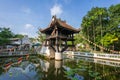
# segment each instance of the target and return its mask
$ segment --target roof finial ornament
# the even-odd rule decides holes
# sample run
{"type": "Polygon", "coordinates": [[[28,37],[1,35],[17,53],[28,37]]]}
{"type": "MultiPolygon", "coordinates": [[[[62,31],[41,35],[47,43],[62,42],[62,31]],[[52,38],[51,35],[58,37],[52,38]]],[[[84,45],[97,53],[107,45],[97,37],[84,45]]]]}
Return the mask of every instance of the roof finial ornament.
{"type": "Polygon", "coordinates": [[[53,15],[52,17],[52,21],[55,21],[56,19],[56,15],[53,15]]]}

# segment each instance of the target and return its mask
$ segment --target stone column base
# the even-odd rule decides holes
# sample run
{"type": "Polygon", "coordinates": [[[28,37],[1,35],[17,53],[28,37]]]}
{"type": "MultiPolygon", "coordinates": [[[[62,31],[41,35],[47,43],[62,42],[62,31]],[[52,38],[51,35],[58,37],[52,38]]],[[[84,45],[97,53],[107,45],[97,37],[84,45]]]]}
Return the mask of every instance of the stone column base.
{"type": "Polygon", "coordinates": [[[62,53],[58,52],[55,52],[55,60],[62,60],[63,58],[63,57],[62,53]]]}

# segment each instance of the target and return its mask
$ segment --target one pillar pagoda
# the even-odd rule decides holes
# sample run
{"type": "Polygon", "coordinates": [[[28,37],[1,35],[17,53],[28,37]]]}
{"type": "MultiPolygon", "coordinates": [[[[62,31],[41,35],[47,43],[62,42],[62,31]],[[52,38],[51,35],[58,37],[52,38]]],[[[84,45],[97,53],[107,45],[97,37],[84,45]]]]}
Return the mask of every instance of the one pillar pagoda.
{"type": "Polygon", "coordinates": [[[44,29],[40,29],[40,32],[46,34],[46,37],[44,45],[48,47],[50,51],[46,54],[49,54],[49,56],[47,57],[51,58],[55,58],[55,60],[60,60],[64,59],[62,57],[62,52],[64,52],[68,47],[72,47],[76,46],[74,44],[74,35],[75,33],[79,33],[80,30],[78,29],[76,29],[66,23],[66,21],[62,21],[61,19],[56,18],[56,16],[53,16],[51,21],[48,27],[44,29]],[[68,41],[72,43],[70,44],[69,46],[68,41]],[[51,56],[53,57],[50,57],[51,56]]]}

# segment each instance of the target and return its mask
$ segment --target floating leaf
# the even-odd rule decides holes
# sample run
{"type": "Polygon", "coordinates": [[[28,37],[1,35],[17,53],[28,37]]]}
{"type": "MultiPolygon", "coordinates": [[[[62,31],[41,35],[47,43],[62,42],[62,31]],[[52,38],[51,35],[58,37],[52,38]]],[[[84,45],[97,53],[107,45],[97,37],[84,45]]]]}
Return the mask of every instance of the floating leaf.
{"type": "Polygon", "coordinates": [[[11,77],[12,76],[12,72],[9,72],[9,76],[11,77]]]}

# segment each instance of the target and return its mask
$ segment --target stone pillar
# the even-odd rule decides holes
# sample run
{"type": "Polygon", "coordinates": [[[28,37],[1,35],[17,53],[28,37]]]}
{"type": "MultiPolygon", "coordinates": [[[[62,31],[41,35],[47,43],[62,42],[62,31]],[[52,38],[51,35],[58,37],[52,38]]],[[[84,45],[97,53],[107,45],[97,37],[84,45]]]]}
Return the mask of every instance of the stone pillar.
{"type": "Polygon", "coordinates": [[[51,56],[50,55],[50,51],[49,47],[46,47],[46,51],[45,49],[46,53],[45,51],[47,57],[51,56]]]}
{"type": "Polygon", "coordinates": [[[62,60],[63,58],[63,56],[61,52],[55,52],[55,60],[62,60]]]}

